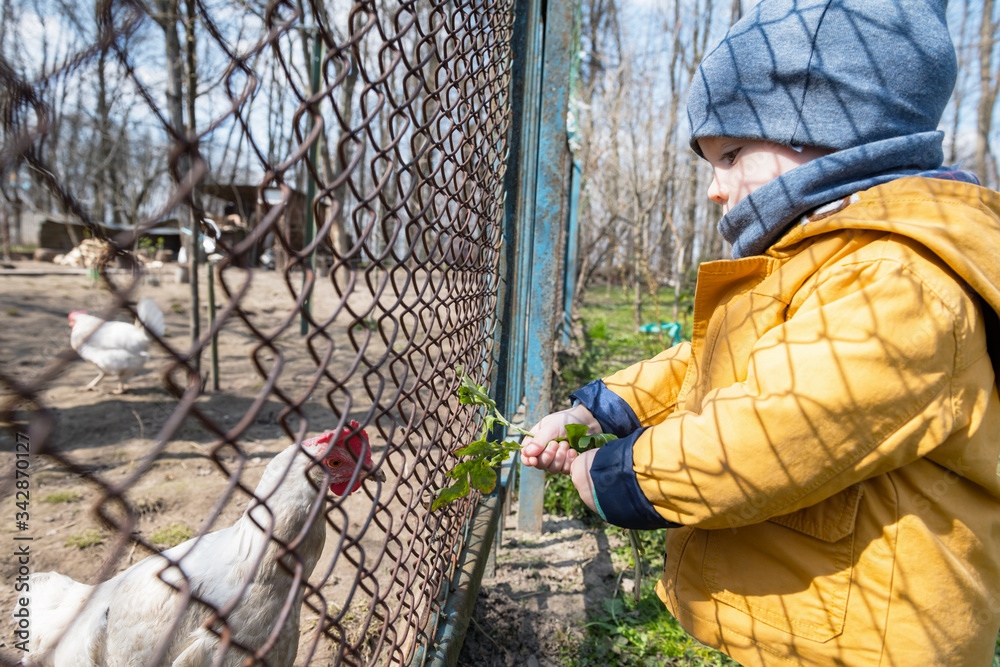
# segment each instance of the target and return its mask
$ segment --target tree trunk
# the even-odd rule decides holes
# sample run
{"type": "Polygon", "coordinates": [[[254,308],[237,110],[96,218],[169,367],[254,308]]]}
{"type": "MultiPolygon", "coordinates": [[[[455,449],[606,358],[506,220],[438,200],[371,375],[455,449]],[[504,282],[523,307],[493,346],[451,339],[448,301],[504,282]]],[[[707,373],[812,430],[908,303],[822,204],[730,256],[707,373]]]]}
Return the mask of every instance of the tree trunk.
{"type": "Polygon", "coordinates": [[[107,90],[105,72],[107,49],[103,47],[98,55],[97,76],[98,82],[97,113],[99,126],[97,166],[94,175],[94,198],[93,215],[95,222],[105,223],[106,200],[105,196],[107,192],[106,173],[106,167],[110,167],[112,162],[109,158],[110,148],[108,138],[110,126],[109,112],[107,100],[107,90]]]}
{"type": "Polygon", "coordinates": [[[178,11],[178,0],[156,0],[158,15],[156,19],[164,33],[165,39],[165,51],[167,68],[166,105],[169,122],[176,132],[182,133],[184,128],[183,109],[183,62],[180,43],[177,31],[178,11]]]}
{"type": "MultiPolygon", "coordinates": [[[[189,258],[191,302],[190,322],[192,346],[195,370],[200,372],[200,350],[195,351],[200,335],[200,324],[199,267],[199,257],[202,245],[200,239],[200,208],[197,198],[197,185],[191,172],[193,165],[188,157],[186,181],[189,188],[189,218],[192,246],[192,251],[189,258]]],[[[186,0],[185,41],[187,96],[187,120],[186,133],[188,142],[196,142],[196,127],[195,106],[197,93],[196,46],[195,26],[196,14],[196,0],[186,0]]]]}
{"type": "MultiPolygon", "coordinates": [[[[177,23],[179,19],[179,0],[156,0],[158,15],[156,19],[164,32],[167,69],[166,103],[169,122],[174,132],[181,137],[187,136],[184,120],[183,95],[184,77],[184,58],[177,30],[177,23]]],[[[198,249],[197,228],[194,224],[194,214],[192,209],[189,219],[192,235],[188,240],[190,251],[189,261],[193,264],[190,277],[192,303],[191,308],[190,334],[192,350],[196,347],[200,334],[200,319],[196,265],[198,249]]],[[[175,180],[179,186],[190,171],[190,161],[186,154],[180,154],[174,174],[175,180]]],[[[200,360],[197,354],[194,360],[195,371],[199,372],[200,360]]],[[[193,49],[193,32],[191,33],[188,47],[193,49]]],[[[189,112],[195,106],[192,99],[189,105],[189,112]]],[[[192,119],[189,126],[195,127],[192,119]]]]}
{"type": "Polygon", "coordinates": [[[980,81],[980,96],[977,119],[975,167],[978,174],[986,183],[989,178],[989,134],[991,129],[993,112],[1000,83],[995,80],[996,75],[992,73],[993,66],[994,30],[992,19],[994,0],[984,0],[983,4],[980,28],[979,59],[980,81]]]}
{"type": "Polygon", "coordinates": [[[633,306],[635,330],[637,334],[642,323],[642,310],[641,291],[642,287],[641,272],[641,241],[639,237],[641,233],[641,223],[636,223],[635,228],[633,233],[636,237],[633,243],[633,306]]]}
{"type": "MultiPolygon", "coordinates": [[[[332,213],[334,217],[333,224],[330,231],[330,238],[334,251],[342,259],[348,250],[348,242],[345,224],[345,214],[344,210],[347,188],[347,179],[344,179],[333,191],[334,200],[332,213]]],[[[354,90],[358,77],[359,65],[353,64],[342,85],[340,109],[345,125],[349,128],[352,122],[353,100],[354,90]]],[[[350,161],[353,153],[353,142],[348,142],[342,147],[338,146],[338,154],[343,152],[345,159],[335,171],[330,158],[329,142],[324,142],[323,147],[324,162],[327,166],[326,173],[329,182],[333,182],[336,178],[341,178],[350,161]]]]}
{"type": "Polygon", "coordinates": [[[9,215],[8,210],[5,208],[0,211],[0,245],[2,245],[2,256],[4,261],[11,261],[11,249],[10,232],[9,215]]]}
{"type": "Polygon", "coordinates": [[[0,53],[7,54],[6,45],[6,39],[8,24],[13,22],[11,15],[11,0],[3,0],[0,3],[0,53]]]}

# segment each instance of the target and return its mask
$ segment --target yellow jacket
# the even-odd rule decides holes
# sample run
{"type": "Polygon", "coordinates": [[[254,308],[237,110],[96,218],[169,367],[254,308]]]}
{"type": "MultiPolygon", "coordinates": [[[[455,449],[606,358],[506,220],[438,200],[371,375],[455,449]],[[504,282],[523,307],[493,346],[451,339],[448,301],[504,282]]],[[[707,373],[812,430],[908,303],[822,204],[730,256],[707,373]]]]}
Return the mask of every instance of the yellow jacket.
{"type": "MultiPolygon", "coordinates": [[[[987,322],[1000,308],[1000,194],[967,183],[907,177],[857,194],[837,210],[796,226],[764,255],[703,264],[698,277],[692,340],[576,392],[604,426],[624,437],[601,449],[592,467],[597,502],[610,522],[633,527],[670,526],[659,595],[688,632],[746,665],[989,665],[1000,625],[1000,400],[987,343],[987,322]]],[[[1000,359],[997,332],[990,329],[992,358],[1000,359]]]]}

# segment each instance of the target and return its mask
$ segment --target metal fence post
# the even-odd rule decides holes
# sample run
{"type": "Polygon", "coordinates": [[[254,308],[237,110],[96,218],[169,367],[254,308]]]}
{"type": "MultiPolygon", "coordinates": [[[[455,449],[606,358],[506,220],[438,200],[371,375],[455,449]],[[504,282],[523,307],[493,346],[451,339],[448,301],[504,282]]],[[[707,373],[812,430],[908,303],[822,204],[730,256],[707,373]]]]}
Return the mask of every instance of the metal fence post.
{"type": "MultiPolygon", "coordinates": [[[[565,190],[569,155],[566,128],[573,40],[574,2],[550,2],[547,6],[544,22],[538,139],[537,172],[531,251],[531,272],[528,308],[525,382],[526,424],[531,425],[550,411],[555,335],[559,305],[555,293],[559,281],[559,245],[564,223],[567,199],[565,190]]],[[[519,491],[518,526],[521,531],[540,532],[542,527],[542,510],[544,491],[544,473],[534,468],[526,468],[521,471],[519,491]]]]}
{"type": "Polygon", "coordinates": [[[493,396],[505,415],[513,415],[518,411],[523,395],[524,347],[526,296],[530,275],[530,262],[525,268],[524,261],[530,259],[521,247],[531,239],[530,226],[522,223],[527,211],[533,211],[533,198],[527,198],[525,192],[533,192],[534,179],[527,176],[534,174],[536,166],[536,146],[532,139],[537,128],[537,94],[531,95],[537,84],[534,65],[540,62],[536,54],[538,26],[538,0],[515,0],[511,45],[511,120],[508,136],[508,154],[506,158],[503,246],[499,271],[501,279],[498,291],[496,354],[491,385],[493,396]]]}
{"type": "MultiPolygon", "coordinates": [[[[527,90],[537,88],[537,77],[529,73],[528,63],[537,62],[538,0],[514,0],[511,40],[510,124],[508,134],[508,152],[506,156],[503,246],[500,258],[495,341],[495,354],[491,380],[492,395],[505,415],[517,415],[523,394],[524,342],[524,317],[525,305],[521,290],[527,288],[528,271],[519,268],[521,240],[524,235],[530,239],[530,229],[520,223],[526,183],[534,184],[525,177],[528,172],[535,173],[535,145],[530,140],[528,128],[538,126],[530,122],[532,109],[537,108],[537,97],[528,97],[527,90]]],[[[510,507],[513,487],[516,482],[519,463],[515,460],[501,469],[499,482],[501,507],[498,516],[497,536],[487,564],[486,577],[492,576],[505,522],[510,507]]],[[[507,437],[501,426],[497,427],[493,437],[507,437]]]]}
{"type": "Polygon", "coordinates": [[[580,161],[573,160],[571,172],[569,192],[569,210],[566,222],[566,239],[564,257],[564,274],[563,297],[564,311],[563,315],[562,338],[564,346],[569,344],[572,333],[572,309],[577,273],[577,268],[579,217],[578,212],[582,178],[580,161]]]}
{"type": "Polygon", "coordinates": [[[538,129],[539,125],[542,33],[541,0],[516,0],[512,45],[512,122],[510,136],[508,167],[505,183],[506,201],[505,255],[504,280],[510,301],[501,323],[506,333],[501,342],[501,353],[508,366],[504,377],[498,378],[497,397],[504,400],[505,414],[516,414],[524,397],[526,323],[532,262],[531,250],[538,161],[538,129]]]}
{"type": "MultiPolygon", "coordinates": [[[[557,304],[552,290],[537,291],[536,281],[545,280],[548,285],[558,285],[559,258],[556,253],[562,228],[562,182],[553,176],[560,171],[555,165],[544,179],[539,171],[543,148],[549,150],[553,160],[563,161],[555,148],[559,146],[566,155],[565,116],[568,80],[555,82],[555,87],[566,86],[560,110],[551,108],[543,87],[543,44],[547,44],[548,15],[543,16],[541,0],[515,0],[511,45],[512,66],[511,91],[512,104],[505,180],[504,243],[499,269],[501,282],[498,292],[496,342],[491,391],[505,415],[516,414],[525,395],[525,380],[548,387],[551,383],[552,359],[557,304]],[[562,119],[562,138],[540,139],[546,115],[562,119]],[[526,356],[542,354],[537,345],[547,345],[547,365],[538,366],[526,361],[526,356]],[[539,206],[549,206],[553,196],[557,204],[540,226],[536,214],[539,206]]],[[[470,537],[459,555],[459,564],[433,640],[427,651],[417,651],[411,666],[450,667],[456,665],[484,570],[489,570],[494,541],[502,539],[503,507],[519,462],[515,461],[494,492],[481,499],[473,514],[470,537]]],[[[523,503],[525,491],[521,486],[521,513],[527,512],[538,520],[529,530],[540,531],[544,474],[531,468],[537,475],[537,494],[530,510],[523,503]]],[[[570,3],[565,28],[570,45],[574,2],[570,3]]],[[[528,405],[531,410],[533,390],[528,389],[528,405]]],[[[535,411],[547,409],[549,401],[546,393],[544,408],[537,407],[535,411]]],[[[557,70],[552,76],[569,77],[557,70]]],[[[506,437],[499,429],[495,436],[506,437]]]]}

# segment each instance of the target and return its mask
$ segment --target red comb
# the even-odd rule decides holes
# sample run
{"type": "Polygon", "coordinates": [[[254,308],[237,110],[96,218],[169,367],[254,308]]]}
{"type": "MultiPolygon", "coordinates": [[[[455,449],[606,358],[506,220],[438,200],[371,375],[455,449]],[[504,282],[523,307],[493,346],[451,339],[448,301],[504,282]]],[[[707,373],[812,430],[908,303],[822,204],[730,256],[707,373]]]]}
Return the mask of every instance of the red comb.
{"type": "Polygon", "coordinates": [[[360,425],[357,421],[352,420],[349,427],[344,427],[338,440],[338,444],[343,444],[345,438],[347,438],[346,444],[357,460],[364,455],[363,464],[370,467],[372,463],[370,446],[368,444],[368,437],[365,431],[360,429],[360,425]]]}
{"type": "MultiPolygon", "coordinates": [[[[348,449],[355,461],[361,461],[361,466],[370,469],[373,464],[371,456],[371,450],[366,432],[360,428],[360,424],[352,419],[349,426],[343,427],[333,447],[342,447],[348,449]]],[[[302,443],[307,449],[316,448],[316,454],[328,452],[328,447],[318,447],[330,442],[335,435],[332,430],[302,443]]],[[[331,483],[330,490],[338,496],[342,496],[346,493],[352,493],[360,487],[363,475],[359,474],[351,490],[347,491],[348,481],[331,483]]]]}

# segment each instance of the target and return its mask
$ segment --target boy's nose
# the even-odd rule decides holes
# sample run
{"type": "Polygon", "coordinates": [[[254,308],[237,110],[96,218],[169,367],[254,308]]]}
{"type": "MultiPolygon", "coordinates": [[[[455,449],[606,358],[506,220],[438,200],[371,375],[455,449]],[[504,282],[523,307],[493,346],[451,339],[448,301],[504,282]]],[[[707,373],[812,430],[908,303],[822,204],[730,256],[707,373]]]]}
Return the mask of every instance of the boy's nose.
{"type": "Polygon", "coordinates": [[[720,205],[724,205],[728,199],[728,190],[721,182],[717,175],[713,174],[713,177],[707,193],[708,198],[712,201],[720,205]]]}

